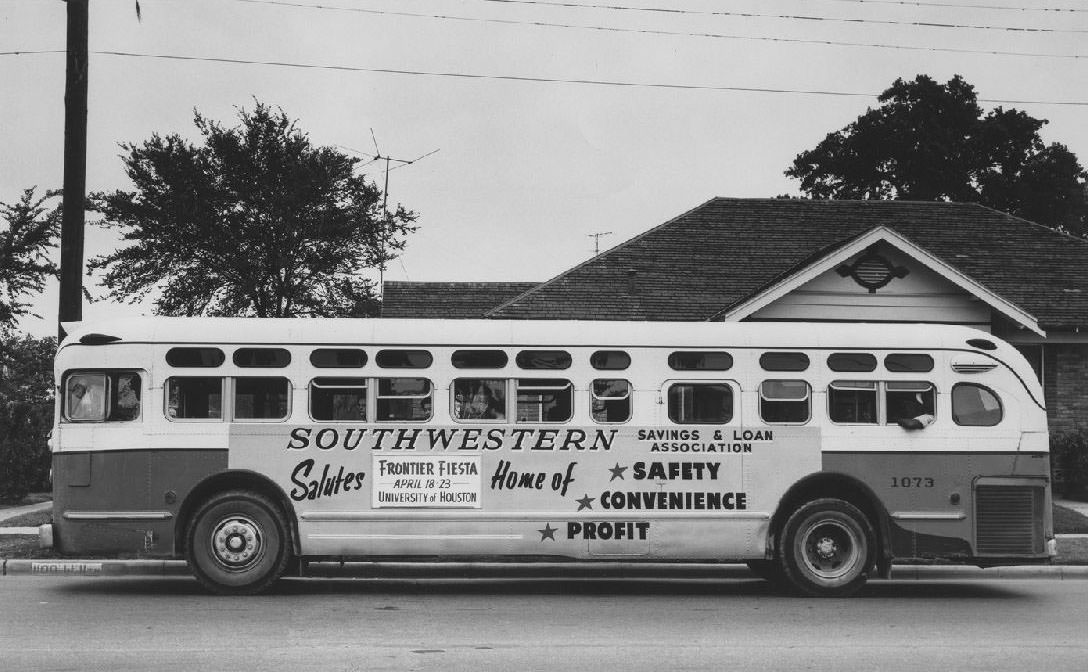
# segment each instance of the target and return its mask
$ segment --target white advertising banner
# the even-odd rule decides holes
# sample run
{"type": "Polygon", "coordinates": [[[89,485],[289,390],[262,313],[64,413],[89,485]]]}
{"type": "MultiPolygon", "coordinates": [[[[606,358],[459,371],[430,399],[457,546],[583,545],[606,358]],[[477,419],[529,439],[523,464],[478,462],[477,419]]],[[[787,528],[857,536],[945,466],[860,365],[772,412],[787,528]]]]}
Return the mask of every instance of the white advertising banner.
{"type": "Polygon", "coordinates": [[[439,508],[481,508],[481,468],[479,455],[397,455],[375,454],[373,458],[373,475],[372,504],[374,508],[416,507],[439,508]]]}

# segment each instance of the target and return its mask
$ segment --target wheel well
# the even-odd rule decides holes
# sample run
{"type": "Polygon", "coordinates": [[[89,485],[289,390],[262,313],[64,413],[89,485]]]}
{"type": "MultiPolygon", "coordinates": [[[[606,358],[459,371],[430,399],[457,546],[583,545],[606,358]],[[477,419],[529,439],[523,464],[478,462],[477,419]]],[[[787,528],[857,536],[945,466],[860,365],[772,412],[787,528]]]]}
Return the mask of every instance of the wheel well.
{"type": "Polygon", "coordinates": [[[878,553],[874,559],[879,567],[890,561],[891,556],[890,541],[890,529],[886,509],[868,486],[853,477],[838,473],[820,473],[811,475],[794,484],[783,497],[771,520],[768,538],[768,554],[773,555],[780,533],[790,515],[806,502],[822,498],[834,498],[848,502],[860,510],[869,520],[877,537],[875,546],[878,553]]]}
{"type": "Polygon", "coordinates": [[[288,524],[292,550],[296,557],[300,551],[298,524],[293,508],[281,488],[266,477],[251,471],[228,471],[211,476],[198,484],[188,495],[179,510],[174,533],[174,546],[176,554],[183,554],[186,549],[186,534],[190,519],[203,502],[218,492],[241,489],[257,492],[267,497],[280,508],[288,524]]]}

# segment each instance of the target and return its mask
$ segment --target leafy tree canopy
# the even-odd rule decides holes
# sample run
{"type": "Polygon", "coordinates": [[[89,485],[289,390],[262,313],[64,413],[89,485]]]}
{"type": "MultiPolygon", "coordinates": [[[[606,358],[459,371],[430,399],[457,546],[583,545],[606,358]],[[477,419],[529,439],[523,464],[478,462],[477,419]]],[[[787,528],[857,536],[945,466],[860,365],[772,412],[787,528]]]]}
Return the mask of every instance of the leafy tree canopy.
{"type": "Polygon", "coordinates": [[[50,454],[47,440],[53,421],[54,394],[53,379],[53,359],[57,345],[54,338],[37,339],[28,336],[16,337],[10,335],[0,340],[0,502],[19,502],[28,492],[49,489],[50,454]]]}
{"type": "Polygon", "coordinates": [[[1085,180],[1088,176],[1074,154],[1060,143],[1045,145],[1037,132],[1047,123],[1018,110],[999,107],[983,114],[973,87],[958,75],[943,85],[922,74],[911,81],[898,80],[879,96],[880,108],[871,109],[843,129],[829,134],[814,148],[800,153],[785,174],[801,181],[801,191],[813,198],[943,200],[980,203],[1050,227],[1088,236],[1088,193],[1085,180]]]}
{"type": "Polygon", "coordinates": [[[53,246],[58,233],[61,215],[59,205],[48,209],[46,203],[60,192],[49,191],[40,197],[36,197],[34,188],[25,189],[18,201],[11,204],[0,202],[0,331],[11,326],[17,316],[30,314],[29,299],[43,290],[46,276],[57,274],[57,268],[49,258],[48,253],[53,246]]]}
{"type": "Polygon", "coordinates": [[[136,302],[156,291],[155,312],[167,315],[229,315],[271,317],[310,316],[355,316],[373,314],[376,306],[373,282],[359,276],[362,270],[384,264],[402,249],[416,215],[399,206],[387,217],[383,211],[381,190],[353,171],[360,160],[328,147],[316,147],[283,111],[257,102],[253,111],[239,110],[240,124],[229,129],[195,112],[195,123],[203,142],[197,146],[177,135],[155,136],[139,145],[123,143],[125,169],[136,189],[91,195],[91,208],[102,214],[101,225],[118,230],[130,245],[89,261],[88,269],[103,271],[102,282],[113,300],[136,302]]]}

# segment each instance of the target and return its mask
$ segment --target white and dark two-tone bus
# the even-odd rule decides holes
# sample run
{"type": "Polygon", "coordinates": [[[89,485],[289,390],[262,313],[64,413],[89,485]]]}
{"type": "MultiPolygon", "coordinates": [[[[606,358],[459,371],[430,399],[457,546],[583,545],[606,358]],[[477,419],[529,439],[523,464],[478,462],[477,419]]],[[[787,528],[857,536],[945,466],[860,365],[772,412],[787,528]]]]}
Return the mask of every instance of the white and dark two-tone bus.
{"type": "Polygon", "coordinates": [[[888,576],[894,560],[939,559],[982,566],[1049,562],[1055,553],[1050,507],[1048,436],[1041,386],[1030,366],[1014,348],[989,334],[961,327],[922,325],[172,318],[144,318],[78,325],[56,355],[57,420],[52,439],[55,513],[50,535],[61,553],[184,558],[205,587],[221,593],[254,593],[310,561],[427,558],[533,560],[747,562],[756,573],[810,595],[851,595],[871,576],[888,576]]]}

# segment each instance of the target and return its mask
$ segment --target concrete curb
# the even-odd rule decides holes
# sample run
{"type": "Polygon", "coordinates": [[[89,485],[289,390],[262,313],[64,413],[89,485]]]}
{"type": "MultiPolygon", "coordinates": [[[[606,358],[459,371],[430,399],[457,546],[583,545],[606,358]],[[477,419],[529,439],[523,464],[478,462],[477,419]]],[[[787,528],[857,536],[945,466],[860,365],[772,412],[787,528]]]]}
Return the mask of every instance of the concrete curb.
{"type": "Polygon", "coordinates": [[[0,536],[38,536],[39,532],[38,527],[5,527],[0,529],[0,536]]]}
{"type": "MultiPolygon", "coordinates": [[[[750,579],[755,578],[745,565],[735,564],[600,563],[494,563],[472,562],[450,563],[416,562],[323,562],[310,564],[308,576],[328,578],[447,579],[524,579],[549,578],[573,580],[580,579],[750,579]]],[[[3,561],[0,575],[63,576],[190,576],[187,562],[177,560],[49,560],[12,559],[3,561]]],[[[901,581],[1027,580],[1032,579],[1067,580],[1088,579],[1088,566],[1055,565],[999,567],[986,569],[962,566],[895,565],[892,571],[892,580],[901,581]]]]}
{"type": "Polygon", "coordinates": [[[169,576],[190,574],[187,564],[183,561],[143,560],[54,560],[10,559],[3,561],[0,575],[73,576],[85,577],[94,576],[169,576]]]}

